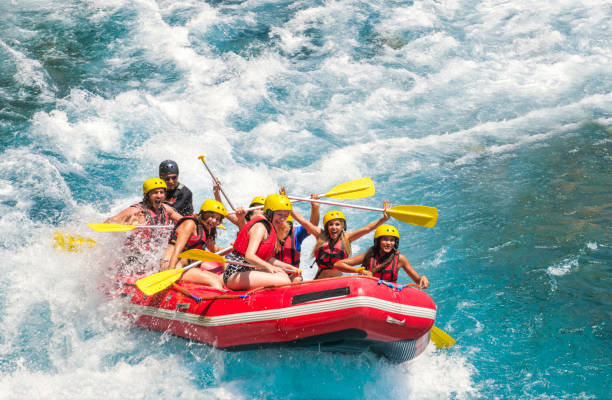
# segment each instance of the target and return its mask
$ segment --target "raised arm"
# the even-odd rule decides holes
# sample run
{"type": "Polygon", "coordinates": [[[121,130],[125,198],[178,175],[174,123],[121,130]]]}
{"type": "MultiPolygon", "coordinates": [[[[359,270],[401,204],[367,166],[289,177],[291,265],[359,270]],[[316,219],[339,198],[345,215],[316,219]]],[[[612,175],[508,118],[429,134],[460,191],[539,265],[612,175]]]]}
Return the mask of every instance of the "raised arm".
{"type": "Polygon", "coordinates": [[[294,208],[291,212],[291,214],[296,221],[305,228],[308,233],[314,236],[318,239],[322,232],[322,229],[308,220],[302,215],[294,208]]]}
{"type": "MultiPolygon", "coordinates": [[[[240,208],[236,209],[237,214],[228,214],[226,217],[229,221],[240,228],[245,225],[244,214],[242,216],[242,220],[238,215],[238,211],[240,208]]],[[[223,204],[220,194],[221,184],[219,181],[213,181],[213,192],[215,200],[223,204]]]]}
{"type": "Polygon", "coordinates": [[[383,214],[383,217],[378,220],[374,221],[363,227],[355,231],[349,232],[346,233],[348,240],[351,242],[357,239],[374,230],[379,226],[386,222],[390,217],[386,212],[386,210],[390,208],[390,204],[388,200],[385,200],[383,204],[383,208],[385,211],[383,214]]]}
{"type": "MultiPolygon", "coordinates": [[[[318,226],[320,218],[319,203],[311,202],[311,210],[310,221],[314,226],[318,226]]],[[[310,195],[312,199],[319,199],[320,195],[316,193],[314,193],[310,195]]]]}

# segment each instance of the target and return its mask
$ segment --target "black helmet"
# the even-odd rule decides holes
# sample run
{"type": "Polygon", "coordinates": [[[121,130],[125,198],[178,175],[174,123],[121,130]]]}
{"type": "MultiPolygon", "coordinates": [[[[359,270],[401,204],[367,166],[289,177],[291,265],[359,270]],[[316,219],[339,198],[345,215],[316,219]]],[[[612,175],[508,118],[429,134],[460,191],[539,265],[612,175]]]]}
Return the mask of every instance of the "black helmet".
{"type": "Polygon", "coordinates": [[[177,163],[171,160],[166,160],[162,162],[161,162],[159,166],[159,175],[174,174],[178,175],[179,173],[179,169],[177,163]]]}

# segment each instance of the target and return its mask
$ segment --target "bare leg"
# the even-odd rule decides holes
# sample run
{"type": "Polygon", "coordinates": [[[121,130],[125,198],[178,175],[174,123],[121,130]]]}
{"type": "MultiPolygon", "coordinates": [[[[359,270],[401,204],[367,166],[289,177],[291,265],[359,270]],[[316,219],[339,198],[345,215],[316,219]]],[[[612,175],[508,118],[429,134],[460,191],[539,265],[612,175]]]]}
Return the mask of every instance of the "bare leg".
{"type": "Polygon", "coordinates": [[[324,269],[326,270],[322,270],[316,279],[321,279],[335,277],[341,276],[343,275],[342,272],[332,269],[324,269]]]}
{"type": "Polygon", "coordinates": [[[266,286],[283,286],[291,283],[288,276],[283,273],[270,273],[262,271],[241,271],[243,272],[238,272],[231,275],[227,282],[227,288],[234,290],[246,290],[266,286]]]}
{"type": "Polygon", "coordinates": [[[223,289],[223,281],[221,276],[210,272],[202,270],[198,268],[192,268],[184,273],[181,279],[184,281],[202,284],[218,289],[223,289]]]}

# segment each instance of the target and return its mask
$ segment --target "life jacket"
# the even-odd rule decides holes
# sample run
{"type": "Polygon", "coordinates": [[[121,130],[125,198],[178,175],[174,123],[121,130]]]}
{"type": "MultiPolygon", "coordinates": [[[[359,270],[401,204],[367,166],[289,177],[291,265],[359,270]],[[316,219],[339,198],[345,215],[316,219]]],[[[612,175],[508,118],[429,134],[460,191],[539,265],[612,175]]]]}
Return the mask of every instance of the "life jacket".
{"type": "Polygon", "coordinates": [[[174,190],[170,191],[166,190],[166,200],[163,202],[171,206],[177,201],[178,196],[177,196],[179,192],[183,189],[184,185],[180,182],[179,184],[174,190]]]}
{"type": "MultiPolygon", "coordinates": [[[[165,239],[167,232],[162,229],[156,230],[155,234],[152,229],[145,228],[141,229],[137,229],[127,237],[125,245],[137,251],[147,251],[151,250],[151,241],[160,242],[165,239]]],[[[146,225],[168,225],[170,219],[168,213],[162,204],[162,206],[159,215],[145,205],[144,202],[140,202],[131,206],[139,209],[144,214],[146,225]]]]}
{"type": "MultiPolygon", "coordinates": [[[[372,274],[374,277],[390,282],[396,282],[398,278],[399,268],[399,258],[400,254],[397,250],[390,263],[381,270],[372,274]]],[[[362,266],[368,270],[373,271],[381,264],[381,260],[380,256],[377,251],[377,253],[372,255],[369,260],[364,260],[364,264],[362,266]]]]}
{"type": "Polygon", "coordinates": [[[239,231],[233,246],[234,247],[234,251],[244,257],[249,243],[249,231],[252,226],[257,223],[263,223],[268,232],[268,238],[261,242],[256,252],[256,255],[263,260],[267,260],[273,255],[277,239],[276,231],[271,223],[266,218],[259,216],[252,219],[245,225],[239,231]]]}
{"type": "Polygon", "coordinates": [[[300,252],[295,247],[295,234],[294,229],[292,226],[289,233],[283,242],[281,242],[281,247],[280,251],[276,252],[275,257],[279,260],[292,265],[299,268],[300,260],[300,252]]]}
{"type": "Polygon", "coordinates": [[[192,220],[196,225],[196,235],[192,234],[188,239],[185,245],[184,250],[197,249],[205,249],[208,241],[207,234],[206,230],[203,224],[194,216],[188,216],[180,219],[175,226],[172,232],[168,241],[171,244],[176,244],[177,236],[176,232],[178,227],[184,222],[188,220],[192,220]]]}
{"type": "Polygon", "coordinates": [[[162,205],[161,209],[161,213],[157,214],[152,210],[145,205],[144,202],[140,202],[131,206],[131,207],[135,207],[143,211],[147,225],[167,225],[170,219],[168,214],[166,210],[162,205]]]}
{"type": "Polygon", "coordinates": [[[317,251],[316,256],[316,261],[320,269],[332,269],[335,262],[339,261],[347,257],[348,255],[343,246],[342,242],[341,237],[338,237],[332,247],[330,248],[329,242],[324,243],[317,251]]]}

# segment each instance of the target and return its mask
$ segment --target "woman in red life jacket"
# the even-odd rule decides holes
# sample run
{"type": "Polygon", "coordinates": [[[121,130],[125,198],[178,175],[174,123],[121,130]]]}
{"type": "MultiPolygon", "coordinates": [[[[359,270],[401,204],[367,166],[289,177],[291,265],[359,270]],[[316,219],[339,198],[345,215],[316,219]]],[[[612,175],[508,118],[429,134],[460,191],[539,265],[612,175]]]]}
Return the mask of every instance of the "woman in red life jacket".
{"type": "Polygon", "coordinates": [[[264,216],[255,216],[240,230],[234,243],[234,252],[227,256],[228,260],[251,264],[251,266],[245,266],[228,263],[223,275],[224,284],[231,290],[245,290],[265,286],[281,286],[286,285],[299,278],[299,270],[291,265],[276,259],[274,255],[277,244],[277,233],[284,235],[287,228],[285,222],[292,209],[292,205],[289,199],[285,196],[277,194],[271,194],[264,200],[264,216]],[[288,275],[287,270],[292,272],[292,279],[288,275]]]}
{"type": "Polygon", "coordinates": [[[410,278],[422,288],[429,288],[429,283],[428,278],[424,275],[419,275],[410,264],[406,257],[399,253],[398,249],[400,236],[398,230],[391,225],[381,225],[376,230],[374,236],[374,246],[370,247],[366,252],[353,257],[343,259],[334,263],[334,269],[345,272],[360,273],[390,282],[396,282],[397,280],[400,268],[404,270],[410,277],[410,278]],[[358,268],[355,268],[356,265],[362,265],[358,268]]]}
{"type": "MultiPolygon", "coordinates": [[[[319,268],[314,279],[320,279],[334,277],[342,275],[341,271],[334,269],[334,263],[343,259],[351,256],[351,247],[350,243],[372,231],[389,219],[389,216],[385,212],[383,217],[355,231],[346,231],[346,219],[342,212],[333,209],[325,214],[323,220],[323,228],[313,225],[297,212],[293,211],[292,214],[300,224],[306,227],[309,232],[318,238],[313,251],[313,255],[319,268]]],[[[391,207],[388,200],[383,203],[384,211],[391,207]]]]}
{"type": "MultiPolygon", "coordinates": [[[[225,207],[220,202],[213,200],[206,200],[203,203],[198,214],[185,217],[178,221],[173,231],[170,236],[169,245],[161,260],[160,265],[162,270],[175,268],[178,266],[186,266],[190,261],[185,259],[179,260],[178,256],[181,252],[192,249],[199,249],[208,250],[212,252],[217,252],[221,248],[215,243],[216,233],[216,228],[227,214],[225,207]]],[[[192,268],[185,272],[181,279],[184,281],[199,283],[219,289],[223,289],[223,283],[220,275],[197,268],[192,268]]]]}

